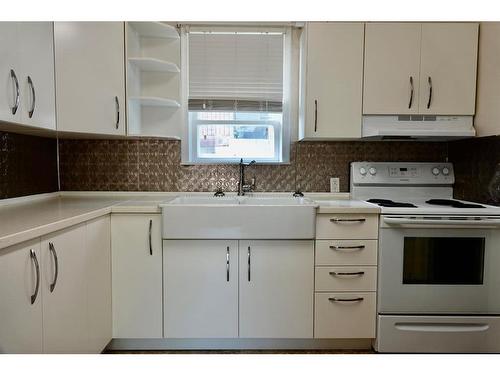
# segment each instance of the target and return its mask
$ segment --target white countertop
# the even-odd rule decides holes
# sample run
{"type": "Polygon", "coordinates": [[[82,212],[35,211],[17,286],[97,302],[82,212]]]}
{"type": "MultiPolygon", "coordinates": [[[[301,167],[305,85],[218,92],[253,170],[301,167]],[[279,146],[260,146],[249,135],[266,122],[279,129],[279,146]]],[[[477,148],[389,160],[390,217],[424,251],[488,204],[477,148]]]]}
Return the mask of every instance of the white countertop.
{"type": "MultiPolygon", "coordinates": [[[[162,212],[159,205],[180,195],[189,195],[193,194],[206,195],[208,193],[189,193],[171,192],[159,193],[137,192],[60,192],[34,196],[10,199],[0,201],[0,249],[38,237],[111,213],[135,213],[158,214],[162,212]]],[[[333,194],[317,193],[309,193],[307,197],[319,203],[318,213],[380,213],[378,206],[359,201],[350,200],[348,193],[333,194]]],[[[262,195],[273,194],[271,193],[263,193],[262,195]]]]}

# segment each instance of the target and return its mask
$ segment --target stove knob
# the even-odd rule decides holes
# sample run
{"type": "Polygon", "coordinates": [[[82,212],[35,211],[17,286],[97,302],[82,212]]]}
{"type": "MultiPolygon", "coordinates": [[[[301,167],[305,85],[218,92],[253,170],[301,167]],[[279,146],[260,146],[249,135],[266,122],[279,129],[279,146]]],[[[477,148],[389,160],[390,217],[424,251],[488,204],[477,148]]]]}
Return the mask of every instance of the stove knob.
{"type": "Polygon", "coordinates": [[[372,175],[375,175],[377,172],[376,168],[372,167],[369,169],[369,173],[372,175]]]}
{"type": "Polygon", "coordinates": [[[440,170],[436,167],[435,166],[432,170],[432,174],[436,176],[438,176],[440,174],[440,170]]]}
{"type": "Polygon", "coordinates": [[[365,176],[367,174],[367,170],[363,167],[362,166],[359,170],[359,173],[363,176],[365,176]]]}
{"type": "Polygon", "coordinates": [[[442,174],[446,176],[448,176],[450,172],[449,168],[445,167],[442,169],[442,174]]]}

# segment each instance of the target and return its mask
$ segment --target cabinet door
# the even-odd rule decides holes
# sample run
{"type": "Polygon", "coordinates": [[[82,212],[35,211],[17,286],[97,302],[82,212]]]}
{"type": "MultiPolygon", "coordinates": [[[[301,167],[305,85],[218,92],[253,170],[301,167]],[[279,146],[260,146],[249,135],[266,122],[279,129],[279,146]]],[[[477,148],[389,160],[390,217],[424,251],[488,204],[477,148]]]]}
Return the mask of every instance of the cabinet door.
{"type": "MultiPolygon", "coordinates": [[[[21,80],[18,61],[18,40],[17,33],[18,23],[14,22],[0,22],[0,49],[1,53],[0,64],[0,121],[19,122],[21,112],[18,105],[17,111],[13,114],[11,109],[15,106],[16,98],[16,91],[15,78],[20,86],[20,80],[21,80]],[[12,69],[14,77],[10,74],[12,69]]],[[[2,126],[0,123],[0,130],[2,126]]]]}
{"type": "Polygon", "coordinates": [[[42,288],[36,289],[37,281],[40,277],[41,268],[36,263],[40,264],[40,244],[39,239],[0,250],[0,353],[42,353],[42,288]],[[35,255],[30,255],[32,250],[35,255]]]}
{"type": "Polygon", "coordinates": [[[500,135],[500,92],[497,87],[500,87],[500,52],[500,22],[484,22],[480,24],[478,69],[477,88],[477,103],[476,114],[474,118],[474,125],[478,136],[483,136],[500,135]]]}
{"type": "Polygon", "coordinates": [[[87,282],[88,319],[89,353],[100,353],[110,341],[112,337],[112,314],[111,271],[111,234],[110,215],[86,223],[86,240],[87,274],[86,278],[87,282]]]}
{"type": "Polygon", "coordinates": [[[124,22],[55,22],[54,26],[57,106],[58,131],[118,135],[125,135],[125,84],[124,61],[124,22]]]}
{"type": "Polygon", "coordinates": [[[419,109],[422,114],[456,115],[473,115],[475,111],[476,78],[478,31],[478,23],[423,23],[422,29],[420,92],[419,109]]]}
{"type": "Polygon", "coordinates": [[[239,292],[239,329],[240,337],[251,338],[313,338],[313,298],[314,258],[313,241],[262,241],[240,241],[239,246],[240,275],[239,292]]]}
{"type": "Polygon", "coordinates": [[[229,240],[167,240],[163,242],[164,260],[164,310],[165,338],[231,338],[238,337],[238,242],[229,240]]]}
{"type": "Polygon", "coordinates": [[[79,353],[86,352],[88,347],[87,312],[86,279],[85,224],[63,230],[42,238],[41,242],[42,264],[43,321],[43,347],[45,353],[79,353]]]}
{"type": "Polygon", "coordinates": [[[306,107],[305,114],[305,138],[361,138],[361,123],[364,27],[364,23],[308,23],[304,36],[306,40],[302,52],[306,54],[305,62],[302,66],[301,79],[305,79],[305,92],[303,85],[301,94],[305,94],[301,104],[306,107]]]}
{"type": "Polygon", "coordinates": [[[417,113],[419,106],[418,99],[419,99],[421,27],[421,23],[367,23],[365,31],[365,54],[363,108],[363,114],[406,114],[417,113]]]}
{"type": "Polygon", "coordinates": [[[112,267],[113,338],[162,338],[162,261],[161,226],[161,215],[137,215],[111,215],[112,267]]]}
{"type": "Polygon", "coordinates": [[[20,78],[21,94],[21,103],[20,107],[21,115],[21,123],[47,129],[56,130],[55,107],[54,51],[53,26],[53,22],[21,22],[18,27],[19,43],[19,60],[21,76],[20,78]]]}

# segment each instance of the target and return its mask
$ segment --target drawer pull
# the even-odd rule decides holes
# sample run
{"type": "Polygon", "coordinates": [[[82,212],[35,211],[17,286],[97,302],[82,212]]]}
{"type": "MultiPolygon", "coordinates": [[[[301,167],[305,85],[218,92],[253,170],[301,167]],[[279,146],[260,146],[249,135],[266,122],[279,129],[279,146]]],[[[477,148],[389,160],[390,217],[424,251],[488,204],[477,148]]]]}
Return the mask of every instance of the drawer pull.
{"type": "Polygon", "coordinates": [[[347,246],[338,246],[332,245],[328,248],[338,251],[360,251],[364,249],[365,247],[365,245],[347,246]]]}
{"type": "Polygon", "coordinates": [[[337,223],[361,223],[366,221],[366,219],[365,218],[349,219],[332,218],[331,217],[330,222],[337,223]]]}
{"type": "Polygon", "coordinates": [[[350,272],[338,272],[332,271],[328,273],[332,276],[361,276],[365,274],[365,272],[364,271],[350,272]]]}
{"type": "Polygon", "coordinates": [[[332,302],[360,302],[364,300],[364,298],[363,297],[351,298],[342,298],[332,297],[327,299],[332,302]]]}

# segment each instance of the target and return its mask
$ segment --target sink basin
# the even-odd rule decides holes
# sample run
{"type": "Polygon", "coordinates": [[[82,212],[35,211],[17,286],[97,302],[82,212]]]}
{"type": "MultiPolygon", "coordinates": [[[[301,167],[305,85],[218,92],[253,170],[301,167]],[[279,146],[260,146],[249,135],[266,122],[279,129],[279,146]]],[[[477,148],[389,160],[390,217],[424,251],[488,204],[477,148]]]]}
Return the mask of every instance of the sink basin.
{"type": "Polygon", "coordinates": [[[251,196],[235,197],[209,197],[183,196],[160,205],[162,209],[163,219],[163,239],[313,239],[315,232],[315,217],[317,204],[306,198],[282,197],[255,197],[251,196]]]}

